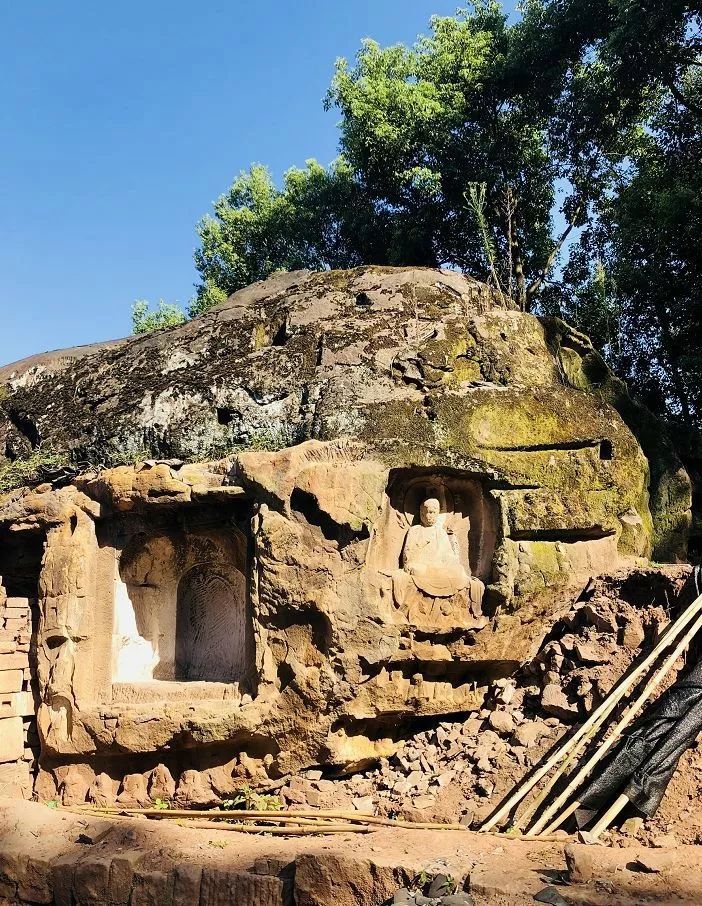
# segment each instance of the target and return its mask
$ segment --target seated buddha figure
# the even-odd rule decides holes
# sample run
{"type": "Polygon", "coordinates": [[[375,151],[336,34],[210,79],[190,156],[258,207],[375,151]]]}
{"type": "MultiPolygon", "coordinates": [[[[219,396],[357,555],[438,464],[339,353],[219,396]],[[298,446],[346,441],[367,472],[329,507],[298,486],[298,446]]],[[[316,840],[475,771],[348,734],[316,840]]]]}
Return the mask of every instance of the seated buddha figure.
{"type": "Polygon", "coordinates": [[[460,561],[457,540],[453,534],[449,534],[440,519],[441,512],[439,501],[435,498],[429,498],[423,502],[420,508],[420,522],[410,527],[406,536],[402,553],[402,567],[411,576],[414,583],[420,590],[433,597],[449,597],[463,590],[469,583],[469,578],[460,561]]]}
{"type": "Polygon", "coordinates": [[[438,499],[431,497],[422,502],[419,514],[420,522],[408,528],[401,554],[401,569],[393,572],[393,587],[395,599],[405,610],[410,621],[419,624],[480,629],[489,622],[482,614],[482,600],[485,584],[470,575],[460,561],[458,542],[454,534],[446,529],[441,518],[441,507],[438,499]]]}

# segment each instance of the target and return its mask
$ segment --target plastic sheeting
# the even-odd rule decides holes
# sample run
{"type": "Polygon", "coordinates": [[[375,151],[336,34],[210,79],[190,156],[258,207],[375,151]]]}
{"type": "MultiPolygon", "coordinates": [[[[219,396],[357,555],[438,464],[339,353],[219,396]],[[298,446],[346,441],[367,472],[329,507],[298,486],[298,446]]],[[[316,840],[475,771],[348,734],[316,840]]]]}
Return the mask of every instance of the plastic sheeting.
{"type": "MultiPolygon", "coordinates": [[[[638,812],[649,817],[655,814],[682,755],[691,747],[702,730],[702,651],[700,647],[701,638],[696,637],[690,646],[686,665],[673,685],[647,708],[615,746],[604,767],[579,796],[582,805],[575,814],[578,827],[586,827],[596,815],[612,804],[620,794],[625,794],[638,812]]],[[[702,593],[702,568],[696,567],[678,598],[680,612],[702,593]]]]}

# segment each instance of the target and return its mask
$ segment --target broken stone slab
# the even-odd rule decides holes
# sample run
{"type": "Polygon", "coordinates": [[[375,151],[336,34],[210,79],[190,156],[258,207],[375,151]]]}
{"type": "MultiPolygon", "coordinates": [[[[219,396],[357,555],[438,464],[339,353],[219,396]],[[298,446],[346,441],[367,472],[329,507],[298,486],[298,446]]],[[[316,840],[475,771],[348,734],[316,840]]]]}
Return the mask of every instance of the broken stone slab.
{"type": "Polygon", "coordinates": [[[0,762],[7,762],[16,761],[22,758],[24,753],[24,735],[23,722],[20,716],[0,718],[0,762]]]}
{"type": "Polygon", "coordinates": [[[631,614],[625,619],[622,636],[622,644],[627,648],[631,650],[637,650],[642,644],[645,638],[645,634],[641,620],[637,614],[631,614]]]}
{"type": "Polygon", "coordinates": [[[577,705],[569,700],[559,685],[553,684],[549,684],[544,687],[541,698],[541,706],[544,711],[560,719],[572,722],[578,715],[578,710],[577,705]]]}
{"type": "Polygon", "coordinates": [[[605,632],[614,635],[617,631],[617,625],[616,620],[613,614],[607,611],[602,612],[589,603],[581,607],[578,611],[586,625],[590,625],[601,632],[605,632]]]}
{"type": "Polygon", "coordinates": [[[507,736],[511,735],[514,731],[515,727],[514,720],[510,713],[506,711],[493,711],[488,719],[488,723],[491,729],[502,735],[507,736]]]}
{"type": "Polygon", "coordinates": [[[611,655],[598,644],[578,639],[574,644],[573,649],[575,655],[580,662],[586,665],[596,665],[606,663],[611,655]]]}
{"type": "Polygon", "coordinates": [[[537,902],[549,904],[552,906],[568,906],[568,902],[554,886],[547,886],[535,894],[534,899],[537,902]]]}

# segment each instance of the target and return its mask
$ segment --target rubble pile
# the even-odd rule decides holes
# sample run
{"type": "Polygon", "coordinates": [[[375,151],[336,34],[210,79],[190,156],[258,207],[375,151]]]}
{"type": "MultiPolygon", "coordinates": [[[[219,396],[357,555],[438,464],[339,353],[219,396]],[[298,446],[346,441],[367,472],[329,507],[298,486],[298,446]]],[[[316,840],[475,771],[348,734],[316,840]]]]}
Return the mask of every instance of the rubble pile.
{"type": "Polygon", "coordinates": [[[308,771],[291,779],[278,793],[289,807],[352,808],[415,820],[459,820],[469,826],[479,825],[516,781],[554,745],[560,736],[592,710],[642,650],[653,645],[667,623],[673,602],[690,569],[676,566],[601,576],[590,583],[564,617],[556,623],[533,658],[513,677],[497,680],[489,688],[482,708],[453,721],[444,720],[403,740],[395,754],[370,771],[336,779],[325,778],[321,771],[308,771]]]}

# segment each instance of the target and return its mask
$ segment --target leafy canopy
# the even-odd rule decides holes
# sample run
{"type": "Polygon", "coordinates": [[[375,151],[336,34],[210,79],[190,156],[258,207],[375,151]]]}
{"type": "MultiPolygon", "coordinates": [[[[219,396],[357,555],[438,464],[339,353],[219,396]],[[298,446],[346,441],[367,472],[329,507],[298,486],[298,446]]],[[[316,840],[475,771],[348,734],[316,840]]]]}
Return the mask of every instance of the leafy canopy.
{"type": "Polygon", "coordinates": [[[192,316],[220,302],[237,289],[280,269],[352,267],[359,264],[448,265],[490,281],[527,308],[564,315],[586,331],[653,406],[690,426],[699,419],[701,364],[689,341],[700,321],[700,157],[702,10],[698,0],[524,0],[519,18],[511,24],[494,0],[480,0],[453,16],[431,18],[428,33],[412,47],[364,41],[354,61],[338,60],[325,105],[340,112],[340,157],[327,168],[312,160],[287,172],[279,188],[266,168],[258,164],[241,173],[198,226],[200,245],[194,258],[201,278],[188,312],[192,316]]]}

